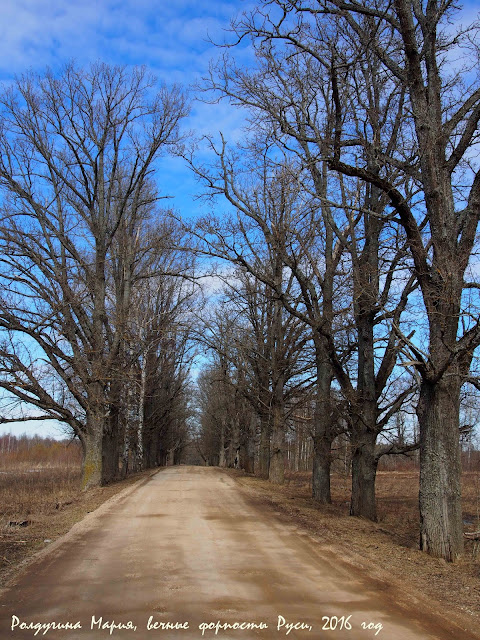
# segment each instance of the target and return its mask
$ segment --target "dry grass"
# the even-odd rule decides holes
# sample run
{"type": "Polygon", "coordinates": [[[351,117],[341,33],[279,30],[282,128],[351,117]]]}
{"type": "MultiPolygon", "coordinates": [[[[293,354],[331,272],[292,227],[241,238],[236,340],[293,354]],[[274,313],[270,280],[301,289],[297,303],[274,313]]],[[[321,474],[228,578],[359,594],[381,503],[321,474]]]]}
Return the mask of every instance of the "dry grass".
{"type": "MultiPolygon", "coordinates": [[[[419,518],[418,498],[419,486],[419,471],[379,471],[377,475],[376,490],[378,518],[378,524],[386,529],[398,539],[399,544],[411,548],[416,548],[418,544],[419,518]]],[[[462,480],[463,515],[466,532],[480,530],[480,472],[464,472],[462,480]]],[[[351,489],[351,477],[340,474],[332,474],[332,501],[341,515],[348,515],[351,489]]],[[[309,499],[311,495],[311,473],[288,473],[286,480],[286,486],[292,488],[302,498],[309,499]]],[[[473,551],[473,543],[466,541],[467,555],[473,551]]]]}
{"type": "MultiPolygon", "coordinates": [[[[88,513],[133,482],[153,472],[149,471],[130,476],[124,481],[104,487],[95,488],[85,492],[81,491],[81,473],[80,466],[37,466],[32,469],[31,465],[20,464],[16,470],[11,465],[8,472],[0,471],[0,585],[5,584],[16,572],[21,562],[37,551],[46,547],[49,543],[65,533],[88,513]]],[[[2,463],[0,469],[6,469],[2,463]]]]}
{"type": "Polygon", "coordinates": [[[78,493],[80,488],[81,472],[79,467],[58,467],[50,468],[43,468],[10,470],[6,472],[0,472],[0,502],[1,506],[0,526],[3,530],[12,521],[37,519],[50,515],[53,509],[58,509],[60,505],[73,500],[78,493]]]}
{"type": "Polygon", "coordinates": [[[64,468],[69,467],[79,467],[82,459],[82,451],[79,441],[59,441],[34,437],[23,436],[19,438],[6,435],[0,437],[0,467],[2,471],[9,470],[16,471],[50,467],[64,468]]]}
{"type": "Polygon", "coordinates": [[[56,526],[59,514],[66,504],[72,504],[80,491],[80,469],[68,467],[62,468],[31,469],[21,468],[15,471],[11,468],[0,473],[0,576],[11,572],[25,556],[47,544],[44,540],[50,540],[56,537],[56,526]]]}

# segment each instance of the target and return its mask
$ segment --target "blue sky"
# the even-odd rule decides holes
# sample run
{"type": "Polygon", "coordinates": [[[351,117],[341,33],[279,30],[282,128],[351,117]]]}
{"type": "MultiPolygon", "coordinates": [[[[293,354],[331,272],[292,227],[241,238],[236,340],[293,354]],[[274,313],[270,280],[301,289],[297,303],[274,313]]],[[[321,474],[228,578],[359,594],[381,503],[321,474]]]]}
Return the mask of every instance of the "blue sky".
{"type": "MultiPolygon", "coordinates": [[[[30,69],[41,72],[50,66],[54,71],[73,59],[81,67],[98,60],[113,64],[145,65],[160,81],[170,85],[174,83],[189,87],[206,72],[210,60],[219,52],[209,39],[221,42],[232,18],[251,6],[248,0],[223,0],[219,2],[204,0],[75,0],[0,0],[0,82],[9,84],[14,76],[30,69]]],[[[172,196],[168,206],[174,206],[184,215],[190,215],[201,206],[194,198],[199,186],[181,159],[166,158],[160,161],[158,180],[163,194],[172,196]]],[[[184,127],[198,134],[222,130],[230,139],[239,135],[243,120],[241,114],[226,104],[209,105],[196,101],[192,105],[192,113],[184,127]]],[[[38,433],[60,437],[64,431],[53,421],[43,424],[37,422],[0,425],[0,432],[25,433],[38,433]]]]}
{"type": "MultiPolygon", "coordinates": [[[[157,76],[159,81],[169,84],[177,83],[189,88],[207,71],[210,60],[218,55],[219,51],[208,39],[221,42],[232,18],[251,9],[257,4],[255,0],[126,0],[0,0],[0,82],[9,82],[16,75],[30,69],[41,72],[48,66],[57,69],[73,59],[81,66],[100,60],[112,64],[144,65],[157,76]]],[[[231,140],[240,137],[243,120],[242,113],[226,104],[208,105],[194,100],[191,116],[185,126],[198,134],[222,132],[231,140]]],[[[170,159],[162,163],[158,178],[164,192],[174,196],[173,205],[186,214],[200,205],[191,198],[197,189],[195,181],[180,159],[170,159]]],[[[467,0],[458,16],[459,22],[470,23],[477,17],[480,9],[477,0],[467,0]]],[[[244,62],[249,59],[248,54],[236,48],[235,56],[244,62]]]]}
{"type": "MultiPolygon", "coordinates": [[[[210,60],[218,54],[218,50],[208,39],[221,42],[232,18],[253,5],[249,0],[223,0],[219,2],[203,0],[78,0],[0,0],[0,82],[9,82],[13,76],[29,69],[41,72],[48,66],[56,70],[69,60],[75,60],[80,67],[99,60],[112,64],[145,65],[162,82],[189,87],[206,72],[210,60]]],[[[208,105],[195,101],[186,127],[200,134],[222,130],[234,138],[238,135],[242,120],[240,113],[226,104],[208,105]]],[[[197,184],[180,159],[169,159],[161,163],[161,173],[157,176],[163,193],[176,196],[170,203],[182,210],[199,206],[191,200],[197,184]]]]}
{"type": "MultiPolygon", "coordinates": [[[[73,58],[81,67],[98,60],[113,64],[146,65],[163,83],[190,86],[204,74],[211,59],[218,55],[218,51],[208,38],[220,43],[231,19],[238,14],[251,8],[256,2],[251,0],[99,0],[0,0],[0,82],[7,83],[16,75],[30,69],[42,72],[48,65],[55,70],[73,58]]],[[[179,158],[161,160],[158,180],[163,193],[173,196],[170,203],[184,215],[192,215],[200,206],[194,197],[199,185],[179,158]]],[[[198,101],[193,103],[192,113],[185,126],[197,134],[223,132],[229,140],[240,137],[243,115],[227,104],[207,105],[198,101]]],[[[462,21],[468,23],[479,13],[478,0],[470,0],[463,5],[462,21]]],[[[0,432],[9,430],[13,433],[40,432],[39,424],[28,425],[23,423],[17,426],[9,425],[0,428],[0,432]]],[[[45,426],[41,432],[52,434],[52,429],[45,426]]],[[[246,51],[243,59],[249,59],[246,51]]]]}
{"type": "Polygon", "coordinates": [[[222,29],[233,15],[248,6],[241,0],[225,0],[218,2],[183,0],[153,2],[152,0],[106,0],[100,1],[88,0],[73,2],[62,0],[2,0],[0,12],[2,60],[1,75],[8,78],[12,72],[20,72],[28,67],[41,68],[47,65],[55,66],[72,57],[82,64],[98,59],[111,63],[146,64],[166,80],[186,83],[205,68],[212,53],[212,47],[206,40],[208,32],[215,37],[221,35],[222,29]]]}

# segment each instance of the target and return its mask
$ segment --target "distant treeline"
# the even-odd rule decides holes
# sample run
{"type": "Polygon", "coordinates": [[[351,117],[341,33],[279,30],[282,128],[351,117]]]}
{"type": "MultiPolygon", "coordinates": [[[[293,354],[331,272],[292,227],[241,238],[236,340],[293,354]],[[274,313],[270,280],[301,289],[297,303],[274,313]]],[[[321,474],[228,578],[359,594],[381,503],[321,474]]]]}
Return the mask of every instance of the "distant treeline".
{"type": "Polygon", "coordinates": [[[74,466],[81,465],[82,459],[82,452],[80,444],[77,440],[64,440],[60,441],[52,438],[45,438],[37,435],[31,436],[25,434],[18,436],[10,434],[5,434],[0,436],[0,468],[10,467],[23,464],[49,466],[74,466]]]}

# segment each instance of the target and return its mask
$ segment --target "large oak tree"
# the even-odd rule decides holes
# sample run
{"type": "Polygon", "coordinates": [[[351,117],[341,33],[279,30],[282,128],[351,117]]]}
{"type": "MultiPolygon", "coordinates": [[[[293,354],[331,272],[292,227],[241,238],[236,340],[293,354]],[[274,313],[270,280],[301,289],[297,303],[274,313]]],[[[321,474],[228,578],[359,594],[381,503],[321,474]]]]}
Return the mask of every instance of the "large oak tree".
{"type": "MultiPolygon", "coordinates": [[[[157,88],[142,68],[128,70],[99,63],[83,70],[69,64],[58,77],[50,71],[44,75],[26,74],[0,96],[0,189],[3,209],[0,230],[1,272],[0,326],[3,330],[1,386],[18,399],[68,423],[80,439],[84,448],[84,487],[108,481],[115,470],[115,438],[111,437],[111,405],[116,362],[122,355],[126,317],[130,305],[131,275],[117,291],[123,299],[115,301],[113,319],[109,309],[109,265],[119,232],[126,226],[138,241],[129,247],[141,252],[142,223],[152,213],[158,196],[150,178],[157,158],[179,142],[179,123],[188,111],[183,94],[177,89],[157,88]],[[51,377],[61,381],[62,393],[54,395],[51,377]]],[[[129,263],[133,256],[124,256],[129,263]]]]}

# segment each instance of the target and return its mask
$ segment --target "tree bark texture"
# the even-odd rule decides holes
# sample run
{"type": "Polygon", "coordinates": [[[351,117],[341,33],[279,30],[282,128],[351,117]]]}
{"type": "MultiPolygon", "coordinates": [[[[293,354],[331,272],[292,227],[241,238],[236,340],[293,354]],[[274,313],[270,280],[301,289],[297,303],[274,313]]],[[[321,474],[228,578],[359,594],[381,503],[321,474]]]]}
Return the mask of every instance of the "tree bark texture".
{"type": "Polygon", "coordinates": [[[459,394],[460,388],[458,380],[445,378],[440,383],[434,384],[422,383],[417,413],[419,418],[421,445],[420,454],[420,491],[419,495],[421,519],[420,541],[421,549],[436,557],[440,557],[453,562],[461,556],[464,548],[461,497],[461,471],[459,433],[458,429],[452,429],[452,425],[459,425],[459,394]]]}
{"type": "Polygon", "coordinates": [[[271,428],[268,414],[262,414],[260,418],[260,436],[259,453],[258,476],[265,479],[269,478],[270,454],[270,438],[271,428]]]}
{"type": "Polygon", "coordinates": [[[377,432],[365,432],[352,443],[352,493],[350,511],[350,515],[355,516],[364,517],[373,521],[377,520],[375,489],[376,474],[378,461],[375,455],[375,447],[377,436],[377,432]]]}

